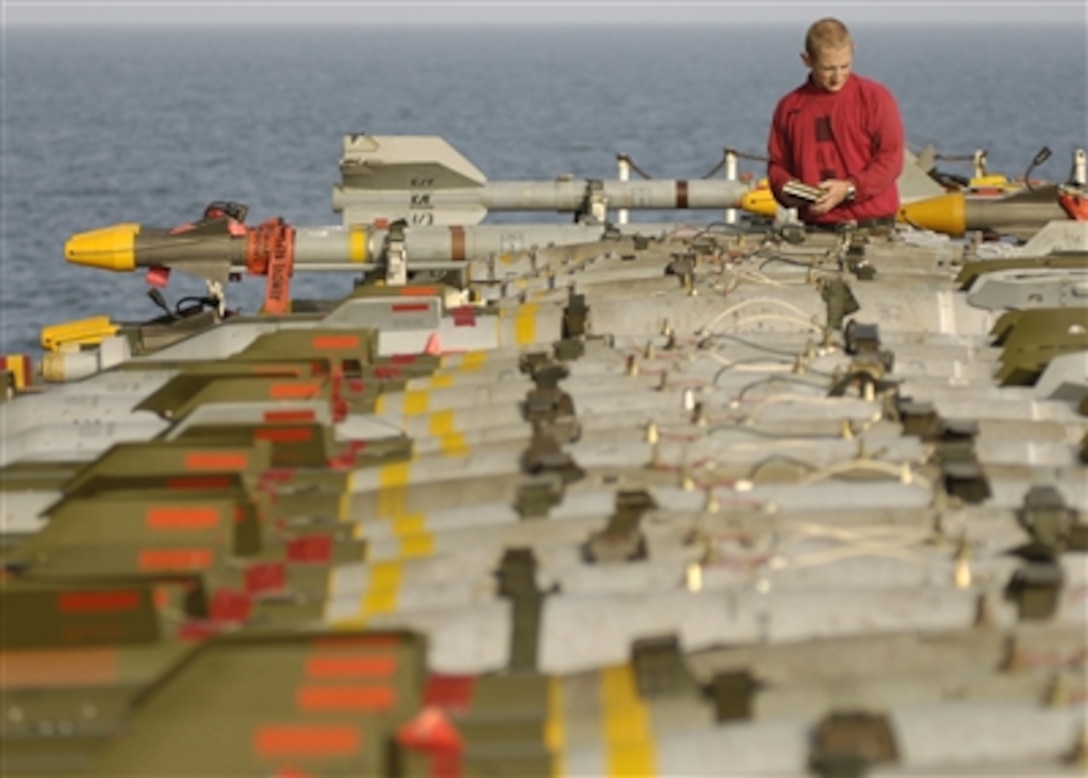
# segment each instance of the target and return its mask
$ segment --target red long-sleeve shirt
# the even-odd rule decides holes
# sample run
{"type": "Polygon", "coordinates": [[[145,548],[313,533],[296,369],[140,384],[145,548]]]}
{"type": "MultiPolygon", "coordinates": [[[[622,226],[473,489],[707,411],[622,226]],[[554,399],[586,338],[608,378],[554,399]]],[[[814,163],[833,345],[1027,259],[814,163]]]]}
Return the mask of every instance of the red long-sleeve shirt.
{"type": "Polygon", "coordinates": [[[806,214],[806,208],[801,209],[801,217],[808,222],[826,224],[895,216],[900,205],[896,181],[902,170],[904,154],[903,126],[895,98],[885,86],[852,73],[839,92],[828,92],[809,81],[781,98],[775,110],[768,142],[768,180],[777,199],[782,202],[781,188],[791,178],[814,186],[827,179],[852,180],[856,190],[855,198],[821,215],[806,214]]]}

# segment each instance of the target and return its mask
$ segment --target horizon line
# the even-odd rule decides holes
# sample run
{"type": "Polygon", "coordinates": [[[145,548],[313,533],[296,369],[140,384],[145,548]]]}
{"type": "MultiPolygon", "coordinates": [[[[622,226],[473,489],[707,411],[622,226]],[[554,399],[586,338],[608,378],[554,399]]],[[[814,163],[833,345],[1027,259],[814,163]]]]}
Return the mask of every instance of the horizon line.
{"type": "MultiPolygon", "coordinates": [[[[5,20],[0,23],[0,28],[25,27],[59,29],[127,29],[152,27],[191,28],[286,27],[303,27],[337,29],[348,27],[379,27],[444,28],[451,26],[484,27],[557,27],[561,28],[615,26],[636,27],[682,27],[705,28],[709,25],[726,26],[796,27],[798,23],[791,20],[773,19],[696,20],[674,19],[657,20],[633,19],[585,19],[569,20],[557,19],[522,21],[503,19],[452,19],[441,21],[384,20],[380,19],[306,20],[275,20],[257,18],[231,20],[213,19],[180,22],[173,20],[83,20],[58,22],[50,20],[5,20]]],[[[1059,19],[1007,19],[997,18],[984,20],[960,18],[933,20],[917,20],[864,18],[849,22],[851,27],[868,26],[924,27],[947,26],[970,26],[982,28],[999,26],[1068,27],[1068,21],[1059,19]]]]}

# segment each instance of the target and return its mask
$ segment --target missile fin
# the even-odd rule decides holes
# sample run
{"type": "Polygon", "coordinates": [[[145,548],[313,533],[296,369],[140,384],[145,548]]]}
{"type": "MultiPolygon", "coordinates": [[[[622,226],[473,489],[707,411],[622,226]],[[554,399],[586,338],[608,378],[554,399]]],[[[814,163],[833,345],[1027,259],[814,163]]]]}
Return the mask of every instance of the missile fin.
{"type": "Polygon", "coordinates": [[[486,182],[486,176],[474,165],[440,136],[384,136],[350,135],[344,137],[344,150],[340,165],[342,187],[375,190],[429,190],[480,186],[486,182]]]}

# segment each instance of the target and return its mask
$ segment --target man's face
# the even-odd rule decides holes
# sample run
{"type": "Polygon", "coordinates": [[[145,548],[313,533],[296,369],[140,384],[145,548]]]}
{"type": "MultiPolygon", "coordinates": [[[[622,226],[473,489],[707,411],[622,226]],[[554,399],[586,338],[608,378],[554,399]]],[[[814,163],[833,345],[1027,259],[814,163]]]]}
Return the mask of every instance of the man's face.
{"type": "Polygon", "coordinates": [[[815,57],[811,56],[806,52],[802,52],[802,60],[811,72],[813,82],[819,87],[829,92],[836,92],[842,89],[847,80],[851,69],[853,54],[852,45],[838,48],[822,48],[815,57]]]}

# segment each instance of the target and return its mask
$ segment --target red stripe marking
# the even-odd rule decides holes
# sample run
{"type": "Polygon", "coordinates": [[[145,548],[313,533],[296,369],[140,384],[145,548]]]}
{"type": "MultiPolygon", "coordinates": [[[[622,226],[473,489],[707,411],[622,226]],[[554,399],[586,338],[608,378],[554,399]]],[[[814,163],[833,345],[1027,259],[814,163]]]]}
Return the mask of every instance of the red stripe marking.
{"type": "Polygon", "coordinates": [[[429,304],[423,303],[401,303],[399,304],[393,304],[391,307],[392,312],[396,313],[405,312],[427,312],[430,308],[429,304]]]}
{"type": "Polygon", "coordinates": [[[360,340],[358,336],[352,335],[327,335],[325,336],[315,336],[312,340],[312,347],[318,350],[341,350],[356,349],[360,347],[360,340]]]}
{"type": "Polygon", "coordinates": [[[451,250],[451,260],[456,262],[459,261],[465,261],[466,257],[465,248],[465,232],[463,227],[459,226],[450,226],[451,250]]]}
{"type": "Polygon", "coordinates": [[[252,749],[257,756],[264,757],[297,756],[349,756],[358,753],[362,746],[361,734],[358,728],[350,726],[267,725],[258,728],[253,734],[252,749]]]}
{"type": "Polygon", "coordinates": [[[140,604],[139,592],[134,590],[124,590],[120,591],[95,591],[62,593],[57,596],[57,605],[60,612],[65,613],[131,610],[137,609],[140,604]]]}
{"type": "Polygon", "coordinates": [[[186,476],[182,477],[169,478],[167,481],[167,488],[172,490],[226,489],[231,485],[231,478],[222,476],[186,476]]]}
{"type": "Polygon", "coordinates": [[[323,562],[330,561],[332,557],[333,542],[331,536],[304,536],[295,538],[288,542],[286,552],[288,561],[297,562],[323,562]]]}
{"type": "Polygon", "coordinates": [[[405,286],[400,289],[401,296],[415,297],[424,296],[436,296],[438,293],[438,289],[433,286],[420,286],[416,287],[410,286],[405,286]]]}
{"type": "Polygon", "coordinates": [[[209,607],[210,618],[214,621],[222,621],[243,622],[247,620],[252,610],[252,603],[247,593],[226,589],[221,589],[215,592],[209,607]]]}
{"type": "Polygon", "coordinates": [[[171,549],[143,549],[138,553],[137,562],[139,569],[145,571],[187,569],[204,569],[212,566],[214,555],[210,549],[202,548],[181,548],[171,549]]]}
{"type": "Polygon", "coordinates": [[[249,455],[245,453],[217,452],[193,452],[186,455],[183,467],[188,470],[238,470],[245,469],[249,463],[249,455]]]}
{"type": "Polygon", "coordinates": [[[201,643],[232,628],[230,624],[223,622],[216,622],[209,620],[190,620],[180,625],[175,634],[177,640],[190,643],[201,643]]]}
{"type": "Polygon", "coordinates": [[[270,399],[307,399],[312,398],[318,394],[319,388],[317,384],[311,383],[304,384],[273,384],[268,387],[270,399]]]}
{"type": "Polygon", "coordinates": [[[676,207],[679,209],[686,209],[688,206],[688,181],[684,180],[676,180],[676,207]]]}
{"type": "Polygon", "coordinates": [[[255,439],[262,440],[267,440],[275,442],[302,442],[311,440],[313,437],[313,429],[310,427],[286,427],[284,428],[263,428],[255,430],[254,435],[255,439]]]}
{"type": "Polygon", "coordinates": [[[154,507],[148,509],[146,513],[146,525],[153,530],[192,529],[208,529],[218,526],[220,518],[219,509],[203,507],[154,507]]]}
{"type": "Polygon", "coordinates": [[[284,588],[286,581],[286,572],[283,564],[278,562],[256,563],[245,571],[245,581],[244,586],[246,591],[252,594],[270,591],[278,591],[284,588]]]}
{"type": "Polygon", "coordinates": [[[465,711],[471,706],[476,680],[476,676],[460,676],[433,674],[428,678],[423,697],[423,706],[434,706],[453,711],[465,711]]]}
{"type": "Polygon", "coordinates": [[[389,711],[395,706],[396,698],[394,689],[388,686],[370,687],[318,686],[305,686],[298,689],[296,696],[296,704],[299,709],[305,712],[334,711],[389,711]]]}
{"type": "Polygon", "coordinates": [[[283,422],[316,421],[316,415],[313,410],[294,410],[292,411],[266,411],[263,415],[264,422],[283,422]]]}
{"type": "Polygon", "coordinates": [[[296,470],[293,468],[272,468],[262,472],[260,476],[261,485],[268,486],[287,483],[294,477],[296,470]]]}
{"type": "Polygon", "coordinates": [[[450,309],[450,314],[454,322],[455,327],[470,326],[475,326],[476,321],[474,311],[471,306],[463,306],[450,309]]]}
{"type": "Polygon", "coordinates": [[[397,671],[398,661],[395,656],[375,656],[373,657],[312,657],[307,660],[305,666],[305,674],[310,678],[319,679],[336,678],[387,677],[393,675],[397,671]]]}
{"type": "Polygon", "coordinates": [[[397,366],[391,365],[377,365],[374,369],[374,373],[375,377],[381,380],[399,380],[403,373],[403,369],[397,366]]]}

